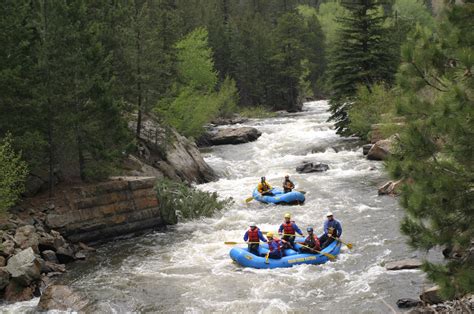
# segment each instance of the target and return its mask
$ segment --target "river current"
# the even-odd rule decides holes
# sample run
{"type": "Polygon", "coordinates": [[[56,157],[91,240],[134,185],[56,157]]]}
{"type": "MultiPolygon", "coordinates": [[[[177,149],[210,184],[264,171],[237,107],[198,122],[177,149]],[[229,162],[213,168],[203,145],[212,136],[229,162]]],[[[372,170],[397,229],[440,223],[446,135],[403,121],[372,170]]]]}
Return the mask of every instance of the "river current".
{"type": "MultiPolygon", "coordinates": [[[[100,246],[97,253],[85,263],[78,263],[68,266],[68,272],[61,280],[86,294],[93,302],[91,311],[113,313],[137,312],[190,313],[227,312],[250,313],[387,313],[392,311],[388,305],[394,306],[397,299],[404,297],[416,298],[427,280],[422,272],[417,270],[389,272],[382,266],[387,261],[420,256],[405,244],[406,239],[400,234],[399,223],[404,214],[395,197],[377,196],[377,187],[388,179],[381,162],[368,161],[363,155],[357,139],[336,136],[332,123],[326,122],[329,116],[327,101],[307,102],[302,112],[266,119],[251,120],[243,125],[256,127],[264,134],[256,141],[248,144],[216,146],[203,151],[206,161],[220,174],[220,180],[196,186],[205,191],[216,191],[223,197],[234,197],[235,203],[212,217],[182,222],[165,232],[155,232],[129,239],[117,241],[100,246]],[[241,241],[250,221],[255,221],[262,230],[276,231],[286,212],[290,212],[301,229],[312,226],[320,233],[327,210],[332,211],[343,227],[343,239],[354,244],[352,251],[344,248],[336,261],[321,265],[301,265],[286,269],[260,270],[242,268],[231,261],[228,254],[231,247],[224,245],[223,241],[241,241]],[[260,177],[265,175],[271,184],[280,185],[285,174],[289,174],[299,190],[306,190],[306,204],[299,206],[282,206],[266,205],[255,201],[245,204],[243,200],[250,196],[260,177]],[[297,174],[294,169],[304,161],[321,162],[329,165],[330,169],[324,173],[297,174]]],[[[5,307],[0,310],[17,312],[31,310],[37,300],[5,307]]]]}

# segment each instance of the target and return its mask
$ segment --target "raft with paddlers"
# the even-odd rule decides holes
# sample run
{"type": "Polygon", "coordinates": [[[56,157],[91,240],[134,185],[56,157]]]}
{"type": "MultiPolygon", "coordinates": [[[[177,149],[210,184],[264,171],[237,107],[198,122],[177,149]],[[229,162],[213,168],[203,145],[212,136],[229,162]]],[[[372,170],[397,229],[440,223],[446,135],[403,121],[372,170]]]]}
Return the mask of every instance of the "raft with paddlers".
{"type": "MultiPolygon", "coordinates": [[[[283,258],[276,259],[268,259],[264,257],[268,252],[268,243],[261,243],[259,246],[259,256],[249,252],[247,248],[235,247],[231,249],[230,256],[235,262],[245,267],[248,267],[262,269],[267,269],[289,267],[302,264],[323,264],[332,259],[340,253],[341,245],[340,241],[335,241],[318,254],[314,254],[300,253],[292,249],[285,249],[283,258]]],[[[296,242],[304,242],[305,238],[301,237],[296,237],[296,242]]],[[[301,248],[301,244],[295,243],[295,248],[297,249],[301,248]]]]}
{"type": "Polygon", "coordinates": [[[282,189],[276,188],[271,189],[270,193],[263,195],[260,194],[257,188],[253,192],[253,199],[264,203],[283,204],[299,204],[304,203],[305,199],[304,194],[298,191],[293,190],[292,192],[284,193],[282,189]]]}

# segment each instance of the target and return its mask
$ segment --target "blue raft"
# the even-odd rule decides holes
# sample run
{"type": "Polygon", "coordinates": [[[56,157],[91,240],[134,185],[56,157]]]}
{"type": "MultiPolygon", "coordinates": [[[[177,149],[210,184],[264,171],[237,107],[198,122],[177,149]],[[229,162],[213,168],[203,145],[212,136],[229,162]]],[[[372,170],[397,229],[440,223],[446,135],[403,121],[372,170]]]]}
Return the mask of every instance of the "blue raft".
{"type": "Polygon", "coordinates": [[[302,193],[297,191],[293,191],[288,193],[284,193],[281,189],[275,188],[270,191],[274,194],[271,196],[267,195],[263,196],[258,192],[257,187],[253,192],[253,198],[261,202],[266,203],[281,204],[279,203],[288,204],[299,204],[304,203],[305,197],[302,193]]]}
{"type": "MultiPolygon", "coordinates": [[[[247,248],[235,247],[230,250],[230,258],[237,263],[245,267],[248,267],[260,269],[268,269],[290,267],[302,264],[324,264],[330,259],[322,254],[315,254],[299,253],[290,249],[284,250],[285,256],[280,259],[268,259],[268,265],[265,261],[265,257],[258,256],[249,252],[247,248]]],[[[335,241],[321,251],[337,256],[340,252],[341,245],[339,241],[335,241]]],[[[268,253],[268,246],[266,243],[262,243],[259,247],[259,254],[262,255],[268,253]]],[[[304,242],[304,238],[300,238],[296,237],[296,242],[304,242]]],[[[295,248],[299,249],[299,244],[295,244],[295,248]]]]}

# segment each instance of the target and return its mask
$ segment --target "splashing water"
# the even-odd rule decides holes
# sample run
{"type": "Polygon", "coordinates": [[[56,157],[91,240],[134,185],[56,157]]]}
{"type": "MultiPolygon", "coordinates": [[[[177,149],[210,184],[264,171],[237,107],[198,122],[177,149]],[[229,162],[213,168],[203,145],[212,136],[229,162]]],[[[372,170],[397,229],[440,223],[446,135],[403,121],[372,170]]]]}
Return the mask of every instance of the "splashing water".
{"type": "Polygon", "coordinates": [[[211,218],[200,219],[178,224],[165,233],[152,233],[136,238],[109,243],[102,246],[94,257],[86,262],[73,264],[62,280],[85,293],[94,303],[91,310],[103,312],[175,312],[198,313],[219,312],[274,313],[326,312],[385,313],[391,311],[384,302],[393,305],[398,298],[417,296],[425,281],[424,275],[418,270],[388,272],[381,266],[385,261],[411,257],[419,253],[409,250],[399,232],[399,222],[404,213],[393,197],[377,197],[377,186],[387,180],[382,163],[365,160],[357,139],[340,137],[335,134],[332,123],[325,122],[329,116],[327,101],[317,101],[306,104],[303,112],[262,120],[252,120],[244,125],[259,128],[263,134],[257,141],[245,144],[212,147],[204,151],[205,159],[221,176],[221,180],[197,186],[203,190],[216,191],[223,197],[233,197],[236,203],[211,218]],[[259,270],[243,268],[233,263],[228,254],[231,247],[223,245],[223,241],[241,241],[249,221],[255,221],[262,230],[276,231],[285,213],[290,212],[301,229],[312,226],[321,231],[326,210],[331,210],[343,225],[343,239],[354,244],[354,250],[344,249],[336,261],[321,265],[302,265],[285,269],[259,270]],[[243,200],[249,196],[263,174],[271,184],[279,186],[285,174],[289,174],[299,190],[306,190],[306,203],[301,206],[281,206],[267,205],[254,201],[246,205],[243,200]],[[327,163],[331,169],[324,173],[296,174],[295,168],[304,161],[327,163]]]}

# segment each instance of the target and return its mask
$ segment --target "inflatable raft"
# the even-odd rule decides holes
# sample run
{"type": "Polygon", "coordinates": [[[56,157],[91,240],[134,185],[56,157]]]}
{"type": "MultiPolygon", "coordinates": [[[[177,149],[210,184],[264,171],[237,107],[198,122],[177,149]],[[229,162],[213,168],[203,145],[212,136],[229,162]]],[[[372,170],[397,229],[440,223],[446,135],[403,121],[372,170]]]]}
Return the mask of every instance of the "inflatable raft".
{"type": "Polygon", "coordinates": [[[288,193],[284,193],[281,189],[277,188],[273,188],[271,191],[273,195],[267,195],[263,196],[259,193],[257,189],[254,190],[252,195],[254,199],[264,203],[268,203],[279,204],[281,203],[286,204],[299,204],[304,203],[305,197],[302,193],[297,191],[293,191],[288,193]]]}
{"type": "MultiPolygon", "coordinates": [[[[322,254],[315,254],[299,253],[293,250],[289,249],[284,250],[285,256],[280,259],[268,259],[268,263],[265,263],[265,257],[258,256],[249,252],[247,248],[235,247],[230,250],[230,258],[241,266],[262,269],[267,269],[289,267],[302,264],[324,264],[330,259],[322,254]]],[[[340,253],[341,245],[339,241],[335,241],[321,251],[336,256],[340,253]]],[[[259,255],[265,255],[268,251],[268,246],[266,243],[262,243],[259,247],[259,255]]],[[[304,242],[304,238],[298,236],[295,241],[300,242],[304,242]]],[[[301,245],[295,243],[295,247],[298,249],[301,245]]]]}

